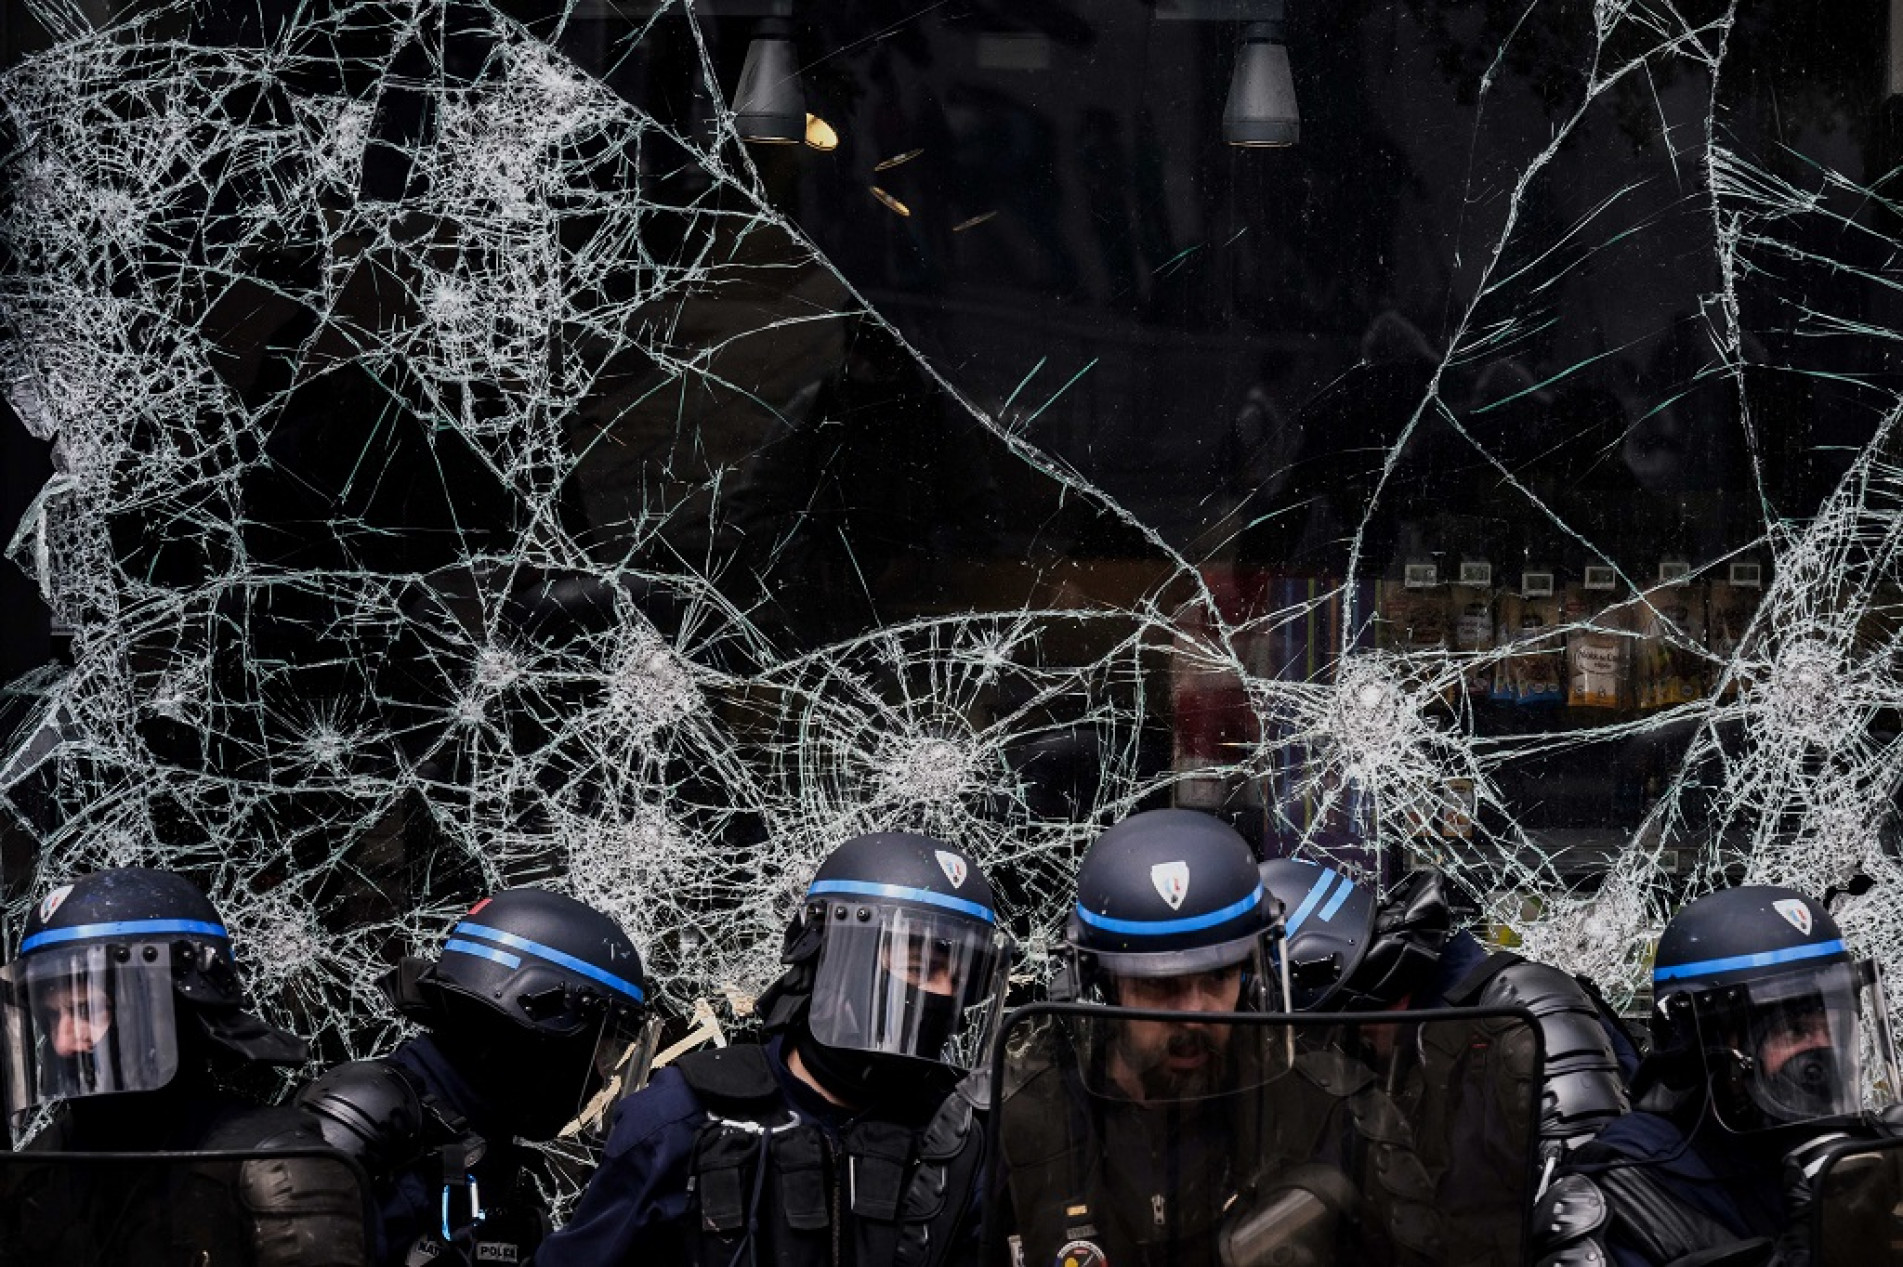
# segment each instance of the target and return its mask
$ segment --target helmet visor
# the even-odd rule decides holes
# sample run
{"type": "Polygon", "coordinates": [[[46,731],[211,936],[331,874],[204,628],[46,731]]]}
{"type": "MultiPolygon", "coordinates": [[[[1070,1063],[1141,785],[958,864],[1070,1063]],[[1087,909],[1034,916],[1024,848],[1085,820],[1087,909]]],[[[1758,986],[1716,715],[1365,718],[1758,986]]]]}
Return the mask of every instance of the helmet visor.
{"type": "Polygon", "coordinates": [[[1744,1093],[1770,1126],[1851,1114],[1867,1107],[1865,1099],[1894,1100],[1894,1057],[1880,998],[1880,976],[1871,960],[1833,963],[1808,973],[1796,973],[1740,983],[1716,992],[1715,1007],[1702,1002],[1697,1014],[1705,1047],[1729,1047],[1740,1055],[1744,1093]]]}
{"type": "Polygon", "coordinates": [[[999,935],[991,928],[971,920],[886,903],[830,907],[816,972],[809,1016],[811,1036],[826,1047],[941,1060],[951,1039],[965,1029],[973,1012],[982,1013],[1000,983],[996,980],[1005,962],[999,935]]]}
{"type": "Polygon", "coordinates": [[[80,1097],[157,1089],[170,1081],[178,1067],[171,946],[159,943],[99,944],[38,952],[0,968],[0,1020],[4,1026],[6,1091],[9,1112],[17,1116],[49,1102],[80,1097]]]}
{"type": "Polygon", "coordinates": [[[594,1057],[594,1069],[603,1086],[609,1089],[616,1100],[641,1089],[646,1085],[654,1057],[660,1028],[658,1018],[644,1012],[639,1014],[630,1013],[613,1019],[604,1030],[597,1044],[594,1057]]]}
{"type": "Polygon", "coordinates": [[[1173,977],[1216,970],[1239,964],[1256,964],[1265,938],[1261,930],[1252,929],[1242,936],[1211,945],[1160,952],[1112,952],[1080,947],[1078,953],[1090,959],[1104,972],[1121,977],[1173,977]]]}
{"type": "Polygon", "coordinates": [[[561,1132],[565,1135],[605,1133],[618,1102],[645,1087],[653,1065],[660,1031],[660,1019],[645,1011],[625,1013],[609,1019],[595,1044],[586,1080],[587,1102],[579,1105],[570,1124],[561,1132]]]}

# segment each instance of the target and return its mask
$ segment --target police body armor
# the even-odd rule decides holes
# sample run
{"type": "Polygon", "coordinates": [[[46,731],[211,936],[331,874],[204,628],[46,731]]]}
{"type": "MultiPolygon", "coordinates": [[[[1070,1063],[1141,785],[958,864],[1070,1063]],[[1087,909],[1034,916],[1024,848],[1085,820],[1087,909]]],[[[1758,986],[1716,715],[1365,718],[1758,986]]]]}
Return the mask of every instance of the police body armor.
{"type": "Polygon", "coordinates": [[[690,1263],[706,1267],[752,1262],[788,1267],[810,1264],[921,1267],[942,1263],[963,1234],[976,1234],[963,1225],[982,1152],[981,1103],[969,1080],[947,1098],[922,1130],[875,1118],[861,1118],[844,1129],[836,1143],[820,1126],[790,1107],[762,1047],[743,1045],[688,1054],[675,1065],[709,1115],[691,1154],[690,1263]]]}
{"type": "MultiPolygon", "coordinates": [[[[1538,1023],[1544,1060],[1537,1071],[1541,1081],[1539,1134],[1544,1152],[1554,1156],[1590,1138],[1608,1121],[1629,1111],[1631,1104],[1619,1066],[1604,1026],[1622,1024],[1609,1008],[1604,1008],[1580,980],[1558,968],[1528,960],[1509,952],[1495,952],[1447,995],[1450,1006],[1527,1010],[1538,1023]]],[[[1536,1069],[1530,1058],[1527,1063],[1529,1075],[1536,1069]]]]}
{"type": "MultiPolygon", "coordinates": [[[[1342,1264],[1517,1263],[1532,1183],[1532,1087],[1522,1082],[1498,1088],[1500,1099],[1521,1095],[1519,1138],[1501,1141],[1523,1161],[1488,1205],[1466,1216],[1487,1225],[1479,1242],[1512,1247],[1498,1256],[1454,1256],[1414,1122],[1383,1089],[1373,1069],[1336,1043],[1355,1017],[1195,1014],[1193,1025],[1214,1037],[1206,1059],[1188,1061],[1189,1073],[1145,1079],[1130,1076],[1138,1024],[1154,1038],[1185,1022],[1185,1015],[1095,1006],[1041,1006],[1014,1013],[997,1077],[999,1140],[988,1192],[987,1262],[1009,1259],[1036,1267],[1252,1267],[1342,1264]]],[[[1530,1017],[1462,1012],[1398,1014],[1366,1029],[1376,1043],[1413,1044],[1426,1034],[1452,1047],[1486,1021],[1530,1030],[1530,1017]]],[[[1461,1076],[1488,1076],[1489,1069],[1469,1066],[1461,1076]]]]}
{"type": "Polygon", "coordinates": [[[370,1215],[361,1171],[348,1159],[330,1151],[305,1149],[140,1153],[20,1152],[0,1155],[0,1265],[10,1267],[264,1267],[364,1267],[369,1262],[366,1231],[370,1215]]]}
{"type": "Polygon", "coordinates": [[[407,1173],[419,1173],[431,1199],[432,1226],[410,1244],[384,1247],[389,1260],[407,1267],[429,1264],[525,1263],[550,1230],[538,1196],[528,1190],[519,1167],[494,1165],[492,1145],[470,1129],[467,1121],[393,1061],[371,1060],[346,1063],[326,1072],[297,1093],[296,1104],[315,1118],[328,1144],[360,1163],[373,1178],[376,1193],[384,1198],[407,1173]],[[488,1157],[491,1182],[481,1185],[471,1171],[488,1157]]]}

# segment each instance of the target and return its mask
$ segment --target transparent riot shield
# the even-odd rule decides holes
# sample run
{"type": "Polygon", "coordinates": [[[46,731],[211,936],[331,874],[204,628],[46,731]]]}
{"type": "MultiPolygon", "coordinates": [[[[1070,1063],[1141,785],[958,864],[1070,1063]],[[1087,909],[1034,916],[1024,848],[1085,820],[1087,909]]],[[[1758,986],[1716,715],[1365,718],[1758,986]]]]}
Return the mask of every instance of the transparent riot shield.
{"type": "Polygon", "coordinates": [[[1832,1150],[1813,1180],[1813,1267],[1877,1267],[1882,1264],[1903,1263],[1903,1138],[1872,1142],[1847,1142],[1832,1150]]]}
{"type": "Polygon", "coordinates": [[[322,1150],[299,1151],[170,1153],[0,1153],[0,1267],[203,1267],[367,1267],[371,1211],[363,1172],[344,1155],[322,1150]]]}
{"type": "Polygon", "coordinates": [[[1423,1264],[1514,1267],[1522,1263],[1536,1170],[1536,1138],[1542,1052],[1537,1025],[1525,1011],[1452,1010],[1348,1015],[1258,1015],[1136,1010],[1083,1005],[1037,1005],[1009,1016],[994,1067],[985,1211],[986,1263],[1045,1267],[1380,1267],[1423,1264]]]}

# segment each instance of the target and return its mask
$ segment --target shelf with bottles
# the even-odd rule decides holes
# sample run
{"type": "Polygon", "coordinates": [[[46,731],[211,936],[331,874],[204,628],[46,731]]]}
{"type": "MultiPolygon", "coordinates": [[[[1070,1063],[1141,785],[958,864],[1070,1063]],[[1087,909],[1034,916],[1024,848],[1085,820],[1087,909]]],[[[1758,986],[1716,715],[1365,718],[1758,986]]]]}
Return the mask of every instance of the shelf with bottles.
{"type": "Polygon", "coordinates": [[[1436,560],[1408,561],[1400,578],[1374,581],[1374,647],[1414,657],[1443,651],[1467,666],[1445,692],[1449,706],[1470,708],[1478,718],[1508,712],[1565,717],[1556,724],[1593,725],[1694,702],[1721,688],[1725,670],[1758,608],[1766,579],[1762,565],[1751,558],[1728,561],[1720,578],[1710,570],[1696,575],[1683,559],[1662,559],[1652,580],[1637,590],[1603,561],[1580,562],[1564,571],[1533,562],[1500,585],[1490,562],[1461,559],[1456,575],[1443,581],[1436,560]]]}

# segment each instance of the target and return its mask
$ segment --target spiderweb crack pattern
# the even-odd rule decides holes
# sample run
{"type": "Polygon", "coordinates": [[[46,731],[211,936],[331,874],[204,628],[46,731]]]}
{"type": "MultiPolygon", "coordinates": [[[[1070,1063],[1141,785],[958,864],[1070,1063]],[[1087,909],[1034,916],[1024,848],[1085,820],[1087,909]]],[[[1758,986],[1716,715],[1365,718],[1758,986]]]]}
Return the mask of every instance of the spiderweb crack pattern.
{"type": "MultiPolygon", "coordinates": [[[[1726,126],[1737,6],[1596,2],[1542,84],[1550,127],[1516,131],[1522,64],[1546,56],[1540,4],[1486,37],[1469,118],[1521,147],[1505,170],[1470,161],[1459,190],[1445,330],[1409,339],[1426,368],[1339,535],[1348,564],[1300,596],[1230,603],[1218,575],[1231,543],[1185,542],[1088,472],[1031,408],[975,390],[784,211],[717,100],[706,130],[662,122],[577,64],[554,37],[484,3],[404,0],[298,12],[256,46],[219,38],[198,8],[158,4],[95,31],[63,3],[32,7],[53,42],[6,71],[0,384],[30,434],[52,443],[55,469],[9,549],[73,637],[72,669],[15,685],[35,706],[0,755],[0,803],[32,863],[6,890],[9,930],[44,883],[86,868],[143,861],[190,869],[222,903],[266,1009],[335,1056],[371,1052],[399,1032],[372,983],[395,954],[425,948],[485,888],[541,881],[603,907],[633,932],[670,1008],[749,999],[776,973],[781,929],[819,857],[849,833],[905,827],[956,839],[995,874],[1033,977],[1060,931],[1074,860],[1105,822],[1198,784],[1251,790],[1280,845],[1394,877],[1379,860],[1401,846],[1443,867],[1537,952],[1629,991],[1672,904],[1733,875],[1821,889],[1865,883],[1841,914],[1886,959],[1903,953],[1903,878],[1887,848],[1898,770],[1896,390],[1790,362],[1799,340],[1884,342],[1895,329],[1807,279],[1852,273],[1881,288],[1896,207],[1839,169],[1759,155],[1726,126]],[[1694,582],[1747,555],[1769,567],[1763,603],[1731,646],[1700,635],[1507,441],[1514,407],[1547,406],[1624,349],[1564,308],[1571,277],[1624,267],[1657,237],[1660,255],[1698,260],[1685,302],[1697,364],[1607,443],[1608,454],[1649,473],[1645,426],[1676,419],[1691,388],[1729,385],[1756,508],[1751,538],[1702,553],[1694,582]],[[1115,591],[1078,561],[1035,560],[1039,583],[992,608],[798,623],[800,588],[859,594],[906,582],[905,559],[835,525],[802,445],[851,414],[797,378],[798,363],[857,363],[870,330],[913,384],[1062,509],[1083,506],[1148,569],[1115,591]],[[1382,536],[1428,442],[1446,442],[1474,483],[1617,575],[1616,600],[1480,647],[1397,635],[1365,579],[1402,549],[1382,536]],[[1627,648],[1651,641],[1713,671],[1714,690],[1639,714],[1491,729],[1477,686],[1590,633],[1627,648]],[[1656,800],[1632,816],[1595,889],[1574,891],[1525,772],[1649,743],[1671,751],[1656,800]],[[1815,513],[1785,514],[1761,410],[1766,373],[1840,382],[1884,422],[1815,513]],[[1565,202],[1554,171],[1636,103],[1662,138],[1676,182],[1621,181],[1565,202]],[[1213,746],[1157,761],[1154,740],[1186,714],[1157,685],[1233,685],[1245,725],[1213,746]],[[1571,332],[1539,374],[1523,366],[1552,328],[1571,332]],[[1276,648],[1331,641],[1313,672],[1276,648]],[[723,432],[695,425],[709,406],[741,419],[723,432]]],[[[1261,518],[1299,514],[1293,441],[1279,436],[1261,518]]],[[[683,22],[704,79],[719,79],[700,27],[683,22]]],[[[664,4],[631,37],[637,45],[683,12],[664,4]]],[[[1274,400],[1250,386],[1251,427],[1269,427],[1274,400]]]]}

